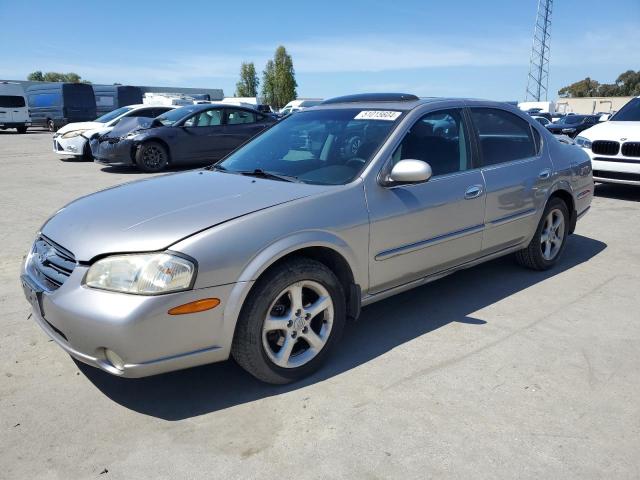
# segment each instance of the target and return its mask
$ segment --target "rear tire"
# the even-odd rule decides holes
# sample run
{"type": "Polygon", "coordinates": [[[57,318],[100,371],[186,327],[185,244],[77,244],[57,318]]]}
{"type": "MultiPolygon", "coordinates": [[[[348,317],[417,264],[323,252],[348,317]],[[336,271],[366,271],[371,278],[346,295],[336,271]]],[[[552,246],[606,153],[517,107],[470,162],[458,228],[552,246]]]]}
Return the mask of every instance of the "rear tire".
{"type": "Polygon", "coordinates": [[[155,173],[164,170],[168,164],[169,158],[168,152],[164,145],[155,141],[150,141],[144,143],[138,147],[135,156],[136,163],[139,169],[147,173],[155,173]]]}
{"type": "Polygon", "coordinates": [[[346,302],[342,286],[331,270],[322,263],[306,258],[298,258],[283,263],[269,271],[258,280],[243,306],[236,328],[232,348],[232,355],[238,364],[259,380],[274,384],[286,384],[306,377],[318,369],[331,352],[341,336],[346,319],[346,302]]]}
{"type": "Polygon", "coordinates": [[[516,252],[516,259],[519,264],[528,268],[541,271],[550,269],[556,264],[563,252],[565,247],[569,229],[569,211],[565,202],[559,198],[555,197],[548,202],[532,240],[526,248],[516,252]]]}
{"type": "Polygon", "coordinates": [[[16,128],[16,129],[19,134],[25,134],[27,131],[27,127],[25,126],[20,126],[16,128]]]}

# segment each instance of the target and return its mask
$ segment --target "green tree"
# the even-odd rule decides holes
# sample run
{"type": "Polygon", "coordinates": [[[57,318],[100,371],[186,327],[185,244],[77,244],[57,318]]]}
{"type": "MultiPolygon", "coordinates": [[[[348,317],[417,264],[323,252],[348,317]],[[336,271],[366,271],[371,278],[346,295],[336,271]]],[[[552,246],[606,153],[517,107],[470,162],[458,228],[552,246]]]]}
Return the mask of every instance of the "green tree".
{"type": "Polygon", "coordinates": [[[72,72],[65,73],[53,72],[48,72],[44,73],[44,75],[42,71],[34,71],[27,76],[27,80],[32,81],[58,82],[79,83],[92,83],[87,80],[82,80],[81,76],[76,73],[72,72]]]}
{"type": "Polygon", "coordinates": [[[640,95],[640,71],[629,70],[621,74],[620,74],[616,80],[616,85],[619,87],[621,96],[635,96],[640,95]]]}
{"type": "Polygon", "coordinates": [[[258,94],[259,79],[253,62],[248,62],[250,63],[242,62],[240,70],[240,79],[236,84],[236,89],[235,96],[240,97],[256,97],[258,94]]]}
{"type": "Polygon", "coordinates": [[[273,60],[268,61],[263,74],[263,98],[265,102],[277,108],[281,108],[289,102],[297,97],[297,83],[295,79],[295,72],[291,56],[288,54],[284,46],[279,46],[275,52],[273,60]]]}
{"type": "Polygon", "coordinates": [[[27,76],[27,80],[32,81],[44,81],[44,76],[42,71],[34,71],[27,76]]]}
{"type": "Polygon", "coordinates": [[[598,95],[599,82],[598,82],[588,77],[583,80],[574,83],[566,87],[561,88],[558,92],[559,96],[564,98],[569,97],[569,98],[578,97],[590,97],[598,95]]]}
{"type": "Polygon", "coordinates": [[[616,96],[636,96],[640,95],[640,71],[628,70],[617,77],[615,83],[609,84],[600,84],[596,81],[588,77],[583,80],[574,83],[559,90],[558,93],[561,97],[580,97],[603,96],[607,97],[616,96]]]}
{"type": "Polygon", "coordinates": [[[262,92],[263,102],[267,104],[276,107],[275,84],[275,66],[273,60],[268,60],[263,73],[262,88],[262,92]]]}

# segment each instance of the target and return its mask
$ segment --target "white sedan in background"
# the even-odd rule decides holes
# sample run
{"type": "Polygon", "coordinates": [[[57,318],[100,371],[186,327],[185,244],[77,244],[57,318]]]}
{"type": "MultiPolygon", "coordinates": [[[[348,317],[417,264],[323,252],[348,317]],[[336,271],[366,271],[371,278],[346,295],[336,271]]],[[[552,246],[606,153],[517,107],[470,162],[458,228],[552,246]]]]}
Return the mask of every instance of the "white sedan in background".
{"type": "Polygon", "coordinates": [[[91,151],[89,145],[89,140],[94,137],[111,131],[118,123],[122,118],[140,117],[154,118],[176,108],[176,106],[166,105],[158,105],[140,104],[126,106],[119,108],[104,115],[91,122],[80,122],[68,124],[58,130],[53,136],[53,151],[58,154],[65,155],[70,155],[87,159],[91,159],[91,151]]]}

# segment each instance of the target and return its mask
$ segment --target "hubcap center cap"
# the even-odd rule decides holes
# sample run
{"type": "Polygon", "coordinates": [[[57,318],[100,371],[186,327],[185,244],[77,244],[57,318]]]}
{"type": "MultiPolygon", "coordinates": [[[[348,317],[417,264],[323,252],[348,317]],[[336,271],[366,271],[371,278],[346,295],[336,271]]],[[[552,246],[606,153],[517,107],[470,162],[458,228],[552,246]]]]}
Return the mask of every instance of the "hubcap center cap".
{"type": "Polygon", "coordinates": [[[296,317],[293,321],[293,326],[295,330],[301,330],[305,325],[305,319],[302,317],[296,317]]]}

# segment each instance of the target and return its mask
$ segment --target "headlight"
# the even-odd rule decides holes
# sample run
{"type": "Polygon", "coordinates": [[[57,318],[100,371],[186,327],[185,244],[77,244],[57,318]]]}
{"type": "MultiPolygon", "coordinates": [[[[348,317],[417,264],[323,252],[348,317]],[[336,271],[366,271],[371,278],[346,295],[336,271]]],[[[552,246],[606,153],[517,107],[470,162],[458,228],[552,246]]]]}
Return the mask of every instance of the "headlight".
{"type": "Polygon", "coordinates": [[[61,135],[63,136],[60,137],[65,138],[73,138],[78,136],[88,130],[72,130],[74,131],[67,132],[61,135]]]}
{"type": "Polygon", "coordinates": [[[120,138],[130,139],[134,137],[139,135],[142,132],[137,131],[133,131],[128,133],[123,137],[120,138]]]}
{"type": "Polygon", "coordinates": [[[187,289],[191,286],[191,282],[195,271],[195,264],[187,259],[167,253],[113,255],[100,260],[92,265],[86,275],[85,284],[90,287],[100,289],[140,295],[157,295],[187,289]]]}
{"type": "Polygon", "coordinates": [[[587,149],[591,149],[592,145],[592,142],[588,139],[584,137],[580,136],[577,136],[574,140],[576,144],[582,147],[587,149]]]}

